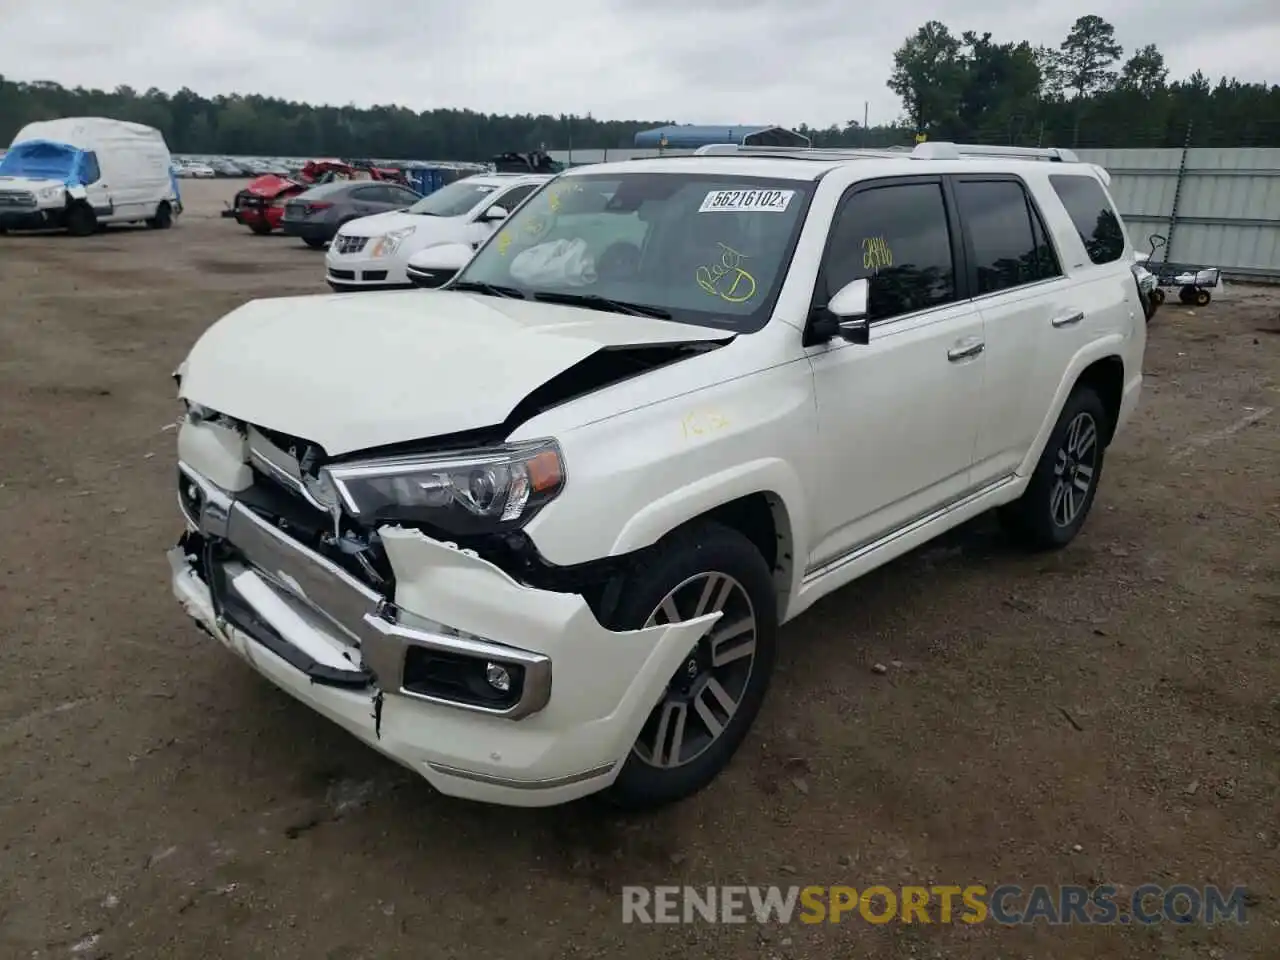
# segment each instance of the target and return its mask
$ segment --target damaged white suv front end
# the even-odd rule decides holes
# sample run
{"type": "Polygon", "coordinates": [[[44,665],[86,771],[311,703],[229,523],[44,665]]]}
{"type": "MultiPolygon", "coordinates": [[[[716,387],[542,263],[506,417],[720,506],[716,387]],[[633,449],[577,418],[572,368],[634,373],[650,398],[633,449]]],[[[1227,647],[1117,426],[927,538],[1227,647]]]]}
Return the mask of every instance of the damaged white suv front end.
{"type": "MultiPolygon", "coordinates": [[[[449,440],[451,418],[466,416],[469,424],[497,423],[529,388],[600,349],[571,308],[533,305],[539,318],[497,337],[513,321],[477,296],[411,292],[358,307],[340,296],[252,302],[210,328],[175,374],[186,409],[178,433],[178,498],[187,530],[169,554],[174,594],[197,624],[279,686],[385,754],[424,776],[444,794],[511,805],[537,806],[561,803],[609,787],[671,677],[718,614],[631,630],[606,630],[580,593],[532,587],[453,540],[517,530],[562,492],[569,472],[557,441],[449,440]],[[326,342],[326,325],[346,322],[352,310],[378,312],[382,336],[392,343],[412,334],[420,347],[398,350],[383,363],[384,376],[352,393],[336,389],[295,359],[300,341],[326,342]],[[524,372],[468,399],[463,355],[524,372]],[[456,344],[434,338],[422,297],[448,302],[456,344]],[[572,338],[551,332],[571,326],[572,338]]],[[[635,336],[648,343],[725,337],[723,333],[642,320],[635,336]]],[[[602,334],[637,328],[600,316],[602,334]]]]}

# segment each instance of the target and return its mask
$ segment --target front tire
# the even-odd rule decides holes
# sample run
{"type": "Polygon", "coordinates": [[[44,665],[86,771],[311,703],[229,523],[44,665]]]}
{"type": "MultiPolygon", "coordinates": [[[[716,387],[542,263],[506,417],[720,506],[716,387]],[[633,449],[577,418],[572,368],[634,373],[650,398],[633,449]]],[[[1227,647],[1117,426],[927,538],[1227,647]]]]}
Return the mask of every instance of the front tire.
{"type": "Polygon", "coordinates": [[[311,238],[303,238],[306,246],[312,249],[323,249],[329,241],[321,239],[311,238]]]}
{"type": "Polygon", "coordinates": [[[1022,497],[1000,510],[1001,520],[1012,535],[1032,550],[1057,550],[1069,544],[1082,528],[1094,500],[1102,472],[1111,419],[1100,397],[1092,387],[1082,386],[1075,389],[1068,399],[1022,497]]]}
{"type": "Polygon", "coordinates": [[[719,610],[722,615],[682,662],[643,726],[616,780],[602,795],[607,802],[628,809],[655,808],[692,795],[707,785],[728,765],[759,711],[773,671],[777,625],[777,598],[771,572],[757,548],[743,534],[718,524],[706,523],[679,533],[662,542],[614,586],[602,620],[613,630],[627,630],[691,619],[719,610]]]}
{"type": "Polygon", "coordinates": [[[67,212],[66,222],[67,230],[72,236],[83,237],[91,235],[97,231],[99,227],[94,211],[86,203],[75,203],[67,212]]]}

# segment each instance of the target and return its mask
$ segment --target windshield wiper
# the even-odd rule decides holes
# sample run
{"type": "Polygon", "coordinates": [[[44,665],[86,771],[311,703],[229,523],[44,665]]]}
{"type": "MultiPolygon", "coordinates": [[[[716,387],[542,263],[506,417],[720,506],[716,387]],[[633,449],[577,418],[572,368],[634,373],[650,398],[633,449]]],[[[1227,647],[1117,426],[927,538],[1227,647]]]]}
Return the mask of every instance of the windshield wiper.
{"type": "Polygon", "coordinates": [[[671,320],[672,314],[668,311],[658,307],[611,299],[595,294],[583,294],[551,291],[534,293],[534,299],[539,301],[586,307],[590,309],[665,320],[671,320]]]}
{"type": "Polygon", "coordinates": [[[449,285],[448,289],[456,291],[475,292],[487,295],[507,298],[526,299],[525,294],[520,290],[514,287],[492,284],[480,281],[473,281],[468,280],[455,282],[449,285]]]}

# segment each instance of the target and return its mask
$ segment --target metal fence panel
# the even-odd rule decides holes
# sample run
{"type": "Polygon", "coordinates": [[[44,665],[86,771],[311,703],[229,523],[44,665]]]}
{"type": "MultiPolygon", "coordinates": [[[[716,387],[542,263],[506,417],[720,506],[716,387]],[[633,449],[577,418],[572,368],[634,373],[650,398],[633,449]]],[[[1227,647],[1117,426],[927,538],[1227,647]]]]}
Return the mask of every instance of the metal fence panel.
{"type": "Polygon", "coordinates": [[[1150,233],[1172,234],[1168,259],[1174,262],[1220,266],[1227,276],[1280,282],[1280,148],[1187,148],[1078,150],[1079,158],[1102,165],[1111,173],[1113,195],[1128,225],[1135,248],[1146,250],[1150,233]]]}

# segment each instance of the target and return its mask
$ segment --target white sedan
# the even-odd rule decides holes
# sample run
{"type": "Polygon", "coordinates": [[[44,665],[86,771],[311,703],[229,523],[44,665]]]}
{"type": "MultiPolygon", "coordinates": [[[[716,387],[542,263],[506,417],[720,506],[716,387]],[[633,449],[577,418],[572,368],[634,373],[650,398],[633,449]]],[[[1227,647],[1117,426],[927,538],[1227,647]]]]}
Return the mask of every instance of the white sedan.
{"type": "Polygon", "coordinates": [[[180,160],[175,162],[173,170],[176,176],[184,178],[212,178],[216,176],[215,170],[207,163],[189,160],[180,160]]]}
{"type": "Polygon", "coordinates": [[[476,249],[509,214],[552,176],[527,174],[485,174],[461,179],[428,195],[406,209],[352,220],[341,226],[329,246],[326,256],[326,282],[336,291],[383,289],[413,286],[405,268],[411,255],[438,244],[466,244],[476,249]]]}

